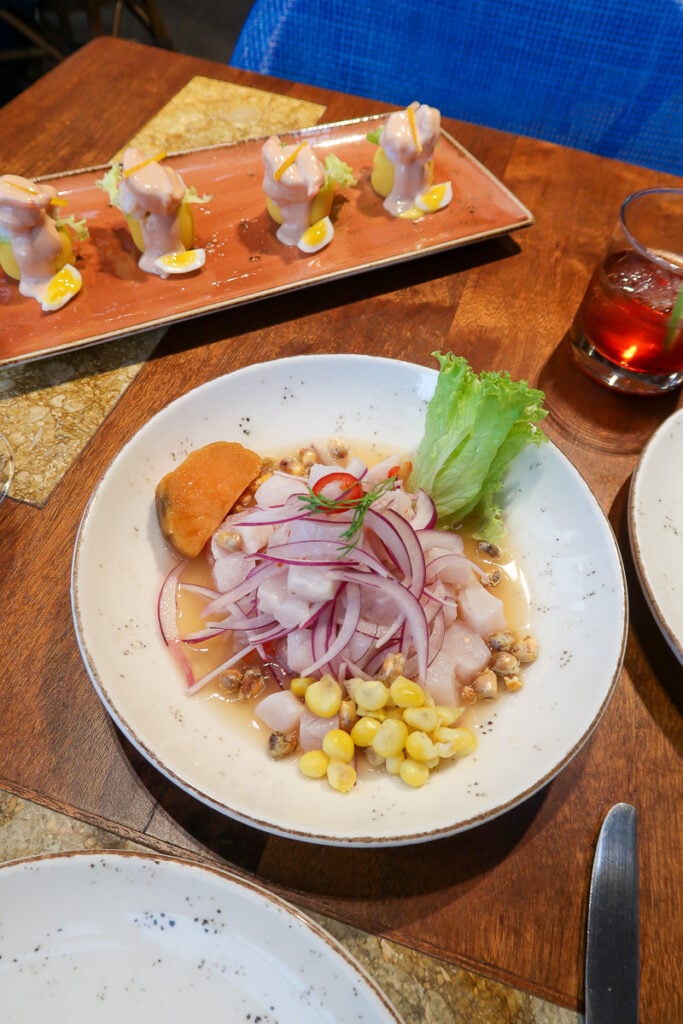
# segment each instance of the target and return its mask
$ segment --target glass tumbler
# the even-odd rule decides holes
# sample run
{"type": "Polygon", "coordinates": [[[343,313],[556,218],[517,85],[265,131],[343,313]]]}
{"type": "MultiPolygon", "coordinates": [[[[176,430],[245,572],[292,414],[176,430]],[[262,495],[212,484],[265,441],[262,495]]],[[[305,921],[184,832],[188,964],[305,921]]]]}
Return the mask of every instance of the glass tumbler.
{"type": "Polygon", "coordinates": [[[595,269],[569,333],[569,339],[574,357],[583,370],[602,383],[621,392],[644,395],[660,394],[683,384],[683,188],[653,188],[634,193],[623,202],[617,226],[604,255],[595,269]]]}

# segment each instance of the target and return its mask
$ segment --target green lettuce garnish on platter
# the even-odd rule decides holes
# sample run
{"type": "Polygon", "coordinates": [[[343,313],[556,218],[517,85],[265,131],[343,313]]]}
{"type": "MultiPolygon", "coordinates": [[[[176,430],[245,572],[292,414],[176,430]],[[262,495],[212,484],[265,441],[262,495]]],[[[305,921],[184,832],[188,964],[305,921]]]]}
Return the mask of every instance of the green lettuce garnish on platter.
{"type": "Polygon", "coordinates": [[[433,352],[440,365],[435,392],[428,406],[424,434],[417,451],[408,485],[411,491],[421,488],[430,494],[436,506],[439,527],[455,528],[467,520],[476,538],[496,543],[504,533],[501,508],[495,499],[502,487],[509,463],[529,444],[541,445],[547,438],[538,425],[548,413],[543,409],[544,393],[529,386],[526,381],[513,381],[508,372],[474,372],[464,357],[433,352]]]}
{"type": "Polygon", "coordinates": [[[341,188],[353,186],[357,184],[357,180],[354,175],[351,167],[334,154],[329,154],[325,159],[324,166],[326,177],[326,184],[330,179],[341,188]]]}

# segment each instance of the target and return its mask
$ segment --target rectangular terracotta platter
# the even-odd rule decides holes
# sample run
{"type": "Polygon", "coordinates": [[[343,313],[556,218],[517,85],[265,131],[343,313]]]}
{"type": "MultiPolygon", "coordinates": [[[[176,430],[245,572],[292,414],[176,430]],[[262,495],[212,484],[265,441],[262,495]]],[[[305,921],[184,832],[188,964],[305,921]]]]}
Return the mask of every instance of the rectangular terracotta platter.
{"type": "Polygon", "coordinates": [[[319,126],[281,136],[287,143],[308,139],[322,161],[331,152],[351,166],[358,184],[337,192],[332,217],[336,232],[331,244],[312,256],[277,242],[275,225],[265,210],[260,139],[170,155],[166,160],[181,173],[187,185],[212,198],[204,204],[193,206],[197,246],[206,249],[206,266],[192,274],[164,279],[139,271],[136,251],[121,212],[110,206],[106,193],[97,184],[107,167],[83,169],[47,178],[66,202],[63,212],[86,220],[90,238],[76,244],[77,264],[83,279],[82,291],[62,309],[45,314],[35,300],[20,296],[16,283],[0,276],[0,365],[24,361],[125,336],[281,293],[468,244],[530,225],[534,217],[501,182],[450,136],[443,132],[435,154],[434,183],[451,180],[455,197],[448,207],[415,221],[396,219],[387,214],[369,182],[375,146],[366,135],[381,124],[382,116],[319,126]]]}

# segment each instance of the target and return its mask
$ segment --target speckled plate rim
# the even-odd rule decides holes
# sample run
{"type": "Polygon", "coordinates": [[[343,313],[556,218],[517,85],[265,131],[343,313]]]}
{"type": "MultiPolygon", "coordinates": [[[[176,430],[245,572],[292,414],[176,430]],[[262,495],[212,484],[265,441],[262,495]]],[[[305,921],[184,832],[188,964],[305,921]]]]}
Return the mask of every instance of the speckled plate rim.
{"type": "Polygon", "coordinates": [[[628,502],[628,521],[630,545],[637,573],[648,604],[667,643],[683,666],[683,480],[675,467],[683,467],[683,409],[679,409],[660,425],[645,446],[631,479],[628,502]]]}
{"type": "MultiPolygon", "coordinates": [[[[14,860],[0,865],[0,964],[5,964],[2,985],[5,1008],[12,1008],[12,972],[37,963],[37,978],[50,957],[63,960],[66,979],[64,1009],[72,1003],[79,965],[92,972],[92,955],[102,950],[105,964],[110,953],[107,942],[115,952],[123,934],[130,942],[137,942],[142,961],[149,950],[154,970],[172,985],[171,970],[197,958],[190,969],[202,977],[198,997],[206,984],[224,991],[222,980],[228,969],[251,967],[249,956],[270,978],[274,969],[294,979],[284,1010],[280,1007],[277,1021],[299,1024],[300,1020],[325,1022],[332,1012],[338,1024],[402,1024],[397,1011],[367,972],[337,940],[297,908],[261,886],[230,871],[185,859],[131,851],[73,851],[14,860]],[[208,923],[212,929],[211,944],[216,946],[214,965],[201,958],[202,944],[185,946],[188,925],[198,941],[205,937],[208,923]],[[63,903],[67,917],[62,926],[51,932],[52,915],[63,903]],[[11,917],[14,905],[23,948],[19,951],[11,917]],[[176,939],[170,922],[174,915],[182,920],[176,939]],[[135,926],[136,918],[155,919],[152,927],[135,926]],[[163,965],[163,952],[175,954],[168,968],[163,965]],[[75,926],[78,939],[75,948],[68,933],[75,926]],[[154,933],[164,931],[162,943],[154,933]],[[153,901],[164,898],[163,907],[153,901]]],[[[250,998],[263,1000],[264,992],[250,993],[248,981],[242,984],[250,998]]],[[[135,1014],[135,1000],[131,999],[132,1020],[143,1019],[135,1014]]],[[[229,1018],[231,1006],[222,1004],[229,1018]]]]}
{"type": "Polygon", "coordinates": [[[425,410],[436,381],[436,371],[408,362],[357,355],[296,356],[246,367],[194,389],[153,417],[117,455],[90,498],[75,543],[72,577],[72,608],[77,640],[92,683],[116,724],[146,759],[183,790],[218,811],[264,831],[321,844],[359,846],[401,845],[435,839],[474,827],[507,811],[543,787],[572,760],[599,722],[616,686],[625,650],[628,613],[623,564],[611,527],[583,478],[553,443],[526,449],[510,468],[502,503],[531,597],[532,630],[541,643],[542,657],[526,671],[527,685],[490,713],[485,709],[477,753],[434,775],[423,790],[413,791],[386,774],[374,777],[343,796],[318,789],[326,783],[302,779],[294,764],[269,761],[263,746],[205,704],[184,697],[179,674],[159,636],[155,618],[157,590],[173,561],[159,534],[152,495],[158,479],[193,448],[222,436],[265,450],[289,436],[296,445],[310,438],[310,422],[316,423],[316,435],[391,440],[394,450],[412,450],[421,436],[425,410]],[[128,572],[117,601],[117,577],[128,572]]]}

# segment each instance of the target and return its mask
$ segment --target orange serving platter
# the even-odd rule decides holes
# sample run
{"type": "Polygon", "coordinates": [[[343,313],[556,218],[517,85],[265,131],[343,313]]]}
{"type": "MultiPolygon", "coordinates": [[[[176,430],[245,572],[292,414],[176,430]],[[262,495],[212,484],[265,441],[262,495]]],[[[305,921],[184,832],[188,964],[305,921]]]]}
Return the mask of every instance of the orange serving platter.
{"type": "Polygon", "coordinates": [[[37,301],[21,296],[16,283],[0,275],[0,365],[27,360],[120,337],[280,293],[449,249],[531,225],[534,217],[498,179],[444,131],[435,154],[435,182],[451,180],[455,196],[449,207],[414,222],[390,217],[369,182],[375,146],[366,136],[382,122],[381,116],[318,126],[281,136],[287,143],[307,139],[322,160],[332,152],[351,166],[358,184],[337,192],[332,216],[336,233],[331,245],[311,256],[277,242],[276,226],[266,212],[262,183],[261,139],[173,154],[166,159],[200,195],[210,194],[209,202],[194,206],[196,246],[206,248],[206,266],[192,274],[164,279],[139,271],[136,251],[121,212],[110,206],[106,193],[96,185],[107,167],[90,168],[47,177],[65,201],[64,214],[86,219],[90,239],[76,243],[77,265],[83,277],[82,291],[57,312],[43,313],[37,301]]]}

